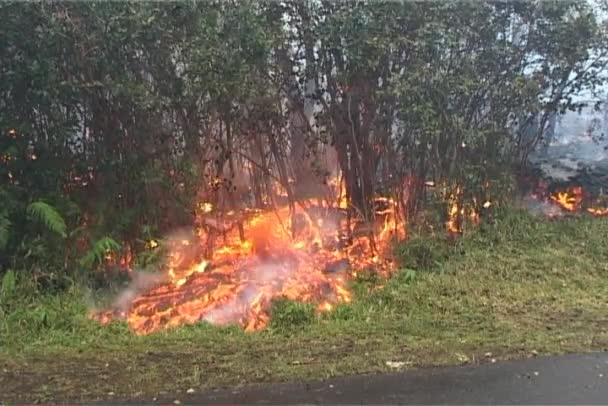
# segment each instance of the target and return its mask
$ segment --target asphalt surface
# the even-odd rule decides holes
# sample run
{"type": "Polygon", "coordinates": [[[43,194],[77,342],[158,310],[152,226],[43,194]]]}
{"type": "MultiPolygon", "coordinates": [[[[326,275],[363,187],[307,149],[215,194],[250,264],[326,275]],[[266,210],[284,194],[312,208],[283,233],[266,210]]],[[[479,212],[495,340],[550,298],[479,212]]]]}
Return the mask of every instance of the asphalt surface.
{"type": "Polygon", "coordinates": [[[281,405],[290,404],[505,404],[608,404],[608,353],[594,353],[594,354],[531,358],[526,360],[489,363],[476,366],[467,366],[423,369],[387,375],[354,376],[307,383],[279,384],[228,390],[219,390],[181,395],[175,398],[155,399],[155,403],[168,404],[177,400],[182,404],[258,405],[263,404],[281,405]]]}

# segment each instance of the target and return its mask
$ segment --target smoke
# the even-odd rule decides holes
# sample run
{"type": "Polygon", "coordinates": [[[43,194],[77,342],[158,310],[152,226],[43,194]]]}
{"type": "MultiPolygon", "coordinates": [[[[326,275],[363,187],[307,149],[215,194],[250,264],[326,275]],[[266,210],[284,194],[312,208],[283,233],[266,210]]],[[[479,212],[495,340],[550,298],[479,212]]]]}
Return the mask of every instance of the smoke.
{"type": "Polygon", "coordinates": [[[608,105],[604,106],[604,112],[597,111],[590,105],[577,112],[568,112],[556,118],[552,133],[546,135],[550,144],[544,147],[537,148],[530,157],[532,163],[545,162],[552,162],[559,159],[572,161],[580,166],[588,166],[600,160],[608,159],[607,147],[608,125],[608,105]]]}
{"type": "Polygon", "coordinates": [[[129,275],[131,280],[126,287],[119,291],[115,298],[112,301],[110,308],[115,311],[124,312],[128,311],[135,299],[142,294],[152,289],[157,286],[169,281],[171,277],[168,272],[171,266],[177,266],[192,263],[197,260],[197,254],[201,249],[196,246],[194,231],[190,228],[182,228],[173,232],[163,239],[163,244],[168,248],[169,254],[163,259],[155,270],[145,269],[133,269],[129,275]]]}
{"type": "MultiPolygon", "coordinates": [[[[568,186],[580,186],[590,195],[602,194],[608,185],[608,145],[605,134],[608,129],[602,127],[600,114],[589,107],[580,114],[570,112],[560,117],[556,126],[555,135],[550,145],[538,148],[530,155],[529,160],[535,177],[551,189],[565,190],[568,186]]],[[[550,217],[559,217],[565,214],[558,204],[548,200],[547,187],[538,193],[534,193],[527,196],[521,202],[522,206],[535,215],[542,215],[550,217]]],[[[608,114],[608,107],[604,113],[608,114]]]]}
{"type": "Polygon", "coordinates": [[[554,204],[546,200],[541,200],[537,197],[533,195],[528,195],[523,197],[520,203],[521,207],[528,211],[530,213],[536,216],[541,216],[553,218],[556,218],[564,216],[564,212],[561,208],[554,204]]]}
{"type": "Polygon", "coordinates": [[[234,323],[238,322],[239,318],[245,313],[244,310],[250,306],[257,294],[257,289],[251,285],[246,287],[241,293],[230,300],[213,309],[202,317],[202,320],[212,324],[219,325],[234,323]]]}
{"type": "MultiPolygon", "coordinates": [[[[252,233],[254,244],[262,254],[245,261],[241,264],[238,274],[246,275],[247,281],[240,292],[205,314],[201,319],[207,322],[220,325],[238,323],[241,318],[247,315],[248,311],[257,305],[269,306],[272,299],[280,296],[288,290],[298,278],[294,278],[299,272],[308,272],[315,267],[311,256],[303,252],[291,249],[272,239],[268,232],[261,228],[257,228],[252,233]]],[[[317,213],[309,215],[312,223],[306,226],[316,229],[322,239],[335,236],[338,230],[338,221],[330,216],[321,216],[317,213]]]]}
{"type": "Polygon", "coordinates": [[[298,272],[298,264],[292,263],[290,267],[289,261],[282,262],[276,261],[263,261],[257,264],[251,264],[245,265],[248,278],[247,283],[240,292],[229,300],[221,304],[205,314],[201,319],[212,324],[224,324],[237,323],[241,317],[245,316],[248,310],[259,303],[264,304],[269,304],[273,297],[280,293],[287,280],[298,272]]]}
{"type": "Polygon", "coordinates": [[[120,292],[113,302],[112,307],[117,310],[123,311],[127,311],[134,299],[142,293],[163,282],[166,280],[166,274],[141,272],[134,271],[132,274],[132,280],[126,288],[120,292]]]}
{"type": "MultiPolygon", "coordinates": [[[[247,245],[243,244],[233,228],[227,240],[217,241],[221,246],[207,256],[204,236],[191,229],[179,229],[163,239],[157,246],[167,253],[156,272],[132,271],[132,281],[114,299],[107,314],[100,313],[100,320],[115,317],[129,317],[133,314],[140,315],[133,327],[136,331],[148,332],[163,326],[166,322],[161,320],[145,326],[139,321],[149,319],[148,303],[162,303],[163,307],[169,306],[174,310],[173,317],[181,322],[205,321],[214,324],[245,324],[247,329],[256,329],[268,321],[268,313],[273,299],[282,297],[307,301],[334,299],[340,298],[345,294],[337,289],[337,276],[350,266],[348,262],[332,263],[335,258],[331,251],[339,248],[342,211],[314,205],[296,213],[299,224],[294,223],[295,240],[291,239],[292,233],[287,219],[279,223],[276,216],[282,214],[269,212],[257,215],[246,226],[247,245]],[[326,270],[328,261],[334,266],[326,270]]],[[[283,218],[287,217],[288,209],[283,208],[283,218]]]]}

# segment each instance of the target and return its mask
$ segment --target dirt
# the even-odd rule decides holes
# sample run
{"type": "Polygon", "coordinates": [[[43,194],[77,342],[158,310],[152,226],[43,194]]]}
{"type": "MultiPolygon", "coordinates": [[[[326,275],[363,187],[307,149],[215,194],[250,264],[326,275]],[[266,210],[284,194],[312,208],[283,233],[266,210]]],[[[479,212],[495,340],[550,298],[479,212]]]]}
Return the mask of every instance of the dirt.
{"type": "Polygon", "coordinates": [[[531,359],[508,362],[496,362],[496,354],[490,353],[466,361],[469,365],[464,367],[426,368],[397,373],[336,378],[329,380],[254,386],[221,390],[209,390],[199,384],[188,385],[181,379],[172,375],[173,365],[182,368],[197,363],[203,377],[207,368],[221,368],[212,357],[205,366],[187,353],[154,352],[137,357],[133,360],[104,360],[87,356],[56,359],[5,360],[0,363],[0,404],[52,404],[79,403],[130,404],[152,403],[169,404],[176,400],[182,403],[208,404],[311,403],[360,403],[367,404],[390,403],[437,403],[457,401],[467,403],[581,403],[589,404],[602,403],[608,396],[608,353],[554,357],[538,357],[534,354],[526,354],[531,359]],[[156,368],[160,365],[166,365],[165,381],[147,380],[146,368],[156,368]]]}

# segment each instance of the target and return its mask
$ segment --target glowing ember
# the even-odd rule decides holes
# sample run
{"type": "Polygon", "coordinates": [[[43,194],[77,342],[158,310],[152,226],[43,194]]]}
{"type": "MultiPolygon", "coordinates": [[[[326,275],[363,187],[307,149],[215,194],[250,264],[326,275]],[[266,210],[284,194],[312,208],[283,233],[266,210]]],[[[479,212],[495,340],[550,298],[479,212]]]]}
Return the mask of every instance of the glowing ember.
{"type": "Polygon", "coordinates": [[[118,253],[108,250],[107,249],[104,255],[104,262],[107,267],[117,267],[121,269],[126,271],[130,270],[132,265],[133,259],[132,253],[130,247],[127,247],[121,255],[118,255],[118,253]]]}
{"type": "MultiPolygon", "coordinates": [[[[317,200],[304,202],[292,213],[287,206],[266,212],[244,211],[239,216],[232,212],[220,218],[206,202],[201,205],[201,229],[190,239],[177,239],[169,244],[170,249],[165,272],[153,286],[147,286],[113,309],[92,314],[93,318],[105,324],[116,318],[124,318],[135,333],[144,334],[177,326],[205,321],[215,324],[240,324],[248,332],[267,326],[272,301],[279,298],[316,303],[319,312],[332,310],[335,303],[348,302],[352,299],[346,283],[356,272],[373,266],[378,272],[387,274],[393,270],[393,264],[388,256],[391,238],[404,236],[396,217],[396,204],[390,199],[378,199],[378,225],[373,227],[374,243],[370,243],[369,228],[351,219],[349,227],[341,196],[335,206],[319,206],[317,200]],[[241,241],[242,232],[247,237],[241,241]]],[[[158,243],[150,241],[150,248],[158,243]]]]}
{"type": "Polygon", "coordinates": [[[205,202],[201,204],[200,207],[203,213],[209,213],[213,211],[213,206],[211,203],[205,202]]]}

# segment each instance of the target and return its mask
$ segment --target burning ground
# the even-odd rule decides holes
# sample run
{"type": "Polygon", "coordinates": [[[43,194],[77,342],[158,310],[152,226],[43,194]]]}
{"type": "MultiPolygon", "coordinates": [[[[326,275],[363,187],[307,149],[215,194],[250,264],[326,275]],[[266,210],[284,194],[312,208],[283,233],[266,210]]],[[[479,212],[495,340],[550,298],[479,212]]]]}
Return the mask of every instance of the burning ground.
{"type": "Polygon", "coordinates": [[[150,250],[164,248],[167,256],[155,273],[130,270],[131,283],[104,306],[91,311],[91,293],[78,287],[63,295],[29,296],[27,287],[1,291],[0,314],[6,322],[0,325],[0,385],[7,390],[0,395],[0,401],[11,403],[52,402],[89,402],[95,400],[173,398],[187,401],[188,394],[206,388],[386,371],[417,366],[483,362],[487,360],[608,348],[607,251],[608,220],[601,191],[575,177],[556,181],[537,175],[525,197],[525,211],[496,206],[489,198],[464,205],[461,187],[446,196],[447,222],[429,234],[428,228],[410,230],[410,239],[393,246],[404,238],[406,227],[399,219],[394,200],[381,197],[374,199],[374,222],[369,224],[348,216],[338,192],[331,200],[309,199],[296,206],[280,205],[264,210],[222,211],[209,202],[201,202],[195,229],[175,233],[162,241],[149,241],[150,250]],[[488,210],[483,221],[475,207],[488,210]],[[463,224],[476,225],[463,234],[463,224]]]}
{"type": "Polygon", "coordinates": [[[555,143],[543,150],[535,151],[530,158],[532,171],[525,181],[529,190],[524,199],[524,205],[533,212],[551,217],[557,217],[565,215],[579,215],[584,213],[599,217],[608,215],[608,200],[606,196],[608,189],[608,144],[604,141],[599,141],[583,137],[579,137],[560,143],[555,143]]]}
{"type": "Polygon", "coordinates": [[[275,210],[216,213],[212,204],[206,202],[201,204],[200,228],[189,236],[174,236],[166,240],[168,255],[161,272],[153,275],[133,272],[133,283],[115,299],[110,309],[92,312],[90,317],[105,324],[117,319],[126,319],[130,328],[138,335],[203,321],[218,325],[237,324],[249,332],[264,328],[269,322],[269,313],[273,300],[284,299],[315,304],[317,312],[331,311],[337,303],[350,303],[352,295],[346,284],[361,272],[370,269],[378,275],[386,277],[393,271],[392,242],[404,236],[404,224],[398,224],[396,204],[391,198],[374,199],[375,221],[371,224],[349,219],[338,198],[336,204],[319,205],[319,200],[302,202],[296,207],[286,205],[275,210]]]}
{"type": "MultiPolygon", "coordinates": [[[[208,189],[215,191],[215,201],[225,199],[221,207],[204,199],[198,206],[195,228],[188,235],[175,234],[162,241],[148,240],[150,250],[161,246],[168,252],[157,273],[147,273],[132,269],[130,257],[124,256],[117,260],[108,253],[109,260],[127,267],[131,283],[106,305],[88,312],[88,318],[106,326],[123,320],[135,335],[145,335],[183,326],[208,323],[218,326],[237,325],[247,333],[261,330],[270,325],[275,301],[290,301],[307,304],[304,308],[314,309],[315,318],[332,318],[321,314],[344,308],[353,301],[353,288],[364,275],[381,282],[375,291],[400,267],[393,256],[393,244],[404,239],[408,225],[403,220],[406,201],[394,189],[395,198],[377,196],[363,206],[367,214],[357,213],[353,202],[346,198],[345,176],[335,176],[312,188],[314,197],[294,199],[295,186],[290,179],[285,183],[268,181],[268,194],[254,205],[234,203],[241,187],[230,181],[226,194],[213,187],[228,180],[213,175],[208,189]]],[[[604,196],[604,188],[608,187],[606,147],[599,148],[594,139],[570,145],[553,145],[540,154],[532,156],[531,191],[524,196],[523,203],[526,209],[548,218],[585,215],[599,218],[608,215],[608,200],[604,196]]],[[[446,204],[445,230],[450,237],[462,234],[466,224],[478,227],[483,210],[494,211],[496,205],[488,198],[489,180],[476,197],[465,199],[466,190],[460,185],[441,185],[440,199],[446,204]]],[[[434,188],[436,183],[428,180],[425,185],[434,188]]],[[[435,253],[427,251],[426,256],[434,257],[435,253]]]]}
{"type": "Polygon", "coordinates": [[[134,335],[123,320],[103,325],[88,317],[89,304],[86,293],[77,289],[60,296],[32,297],[18,290],[11,299],[3,295],[0,352],[0,400],[8,403],[108,401],[115,398],[149,400],[155,397],[188,401],[187,390],[264,382],[306,379],[356,373],[390,371],[395,362],[407,367],[462,363],[545,354],[608,348],[608,303],[608,267],[608,219],[589,216],[567,217],[551,221],[521,212],[508,211],[497,213],[492,224],[482,223],[479,229],[448,245],[443,234],[434,236],[419,235],[414,229],[411,241],[399,248],[404,266],[417,269],[397,271],[380,289],[372,274],[363,272],[348,283],[352,303],[336,303],[334,311],[315,316],[318,304],[276,303],[269,310],[272,316],[266,329],[246,333],[239,327],[213,327],[204,322],[144,335],[134,335]]]}

